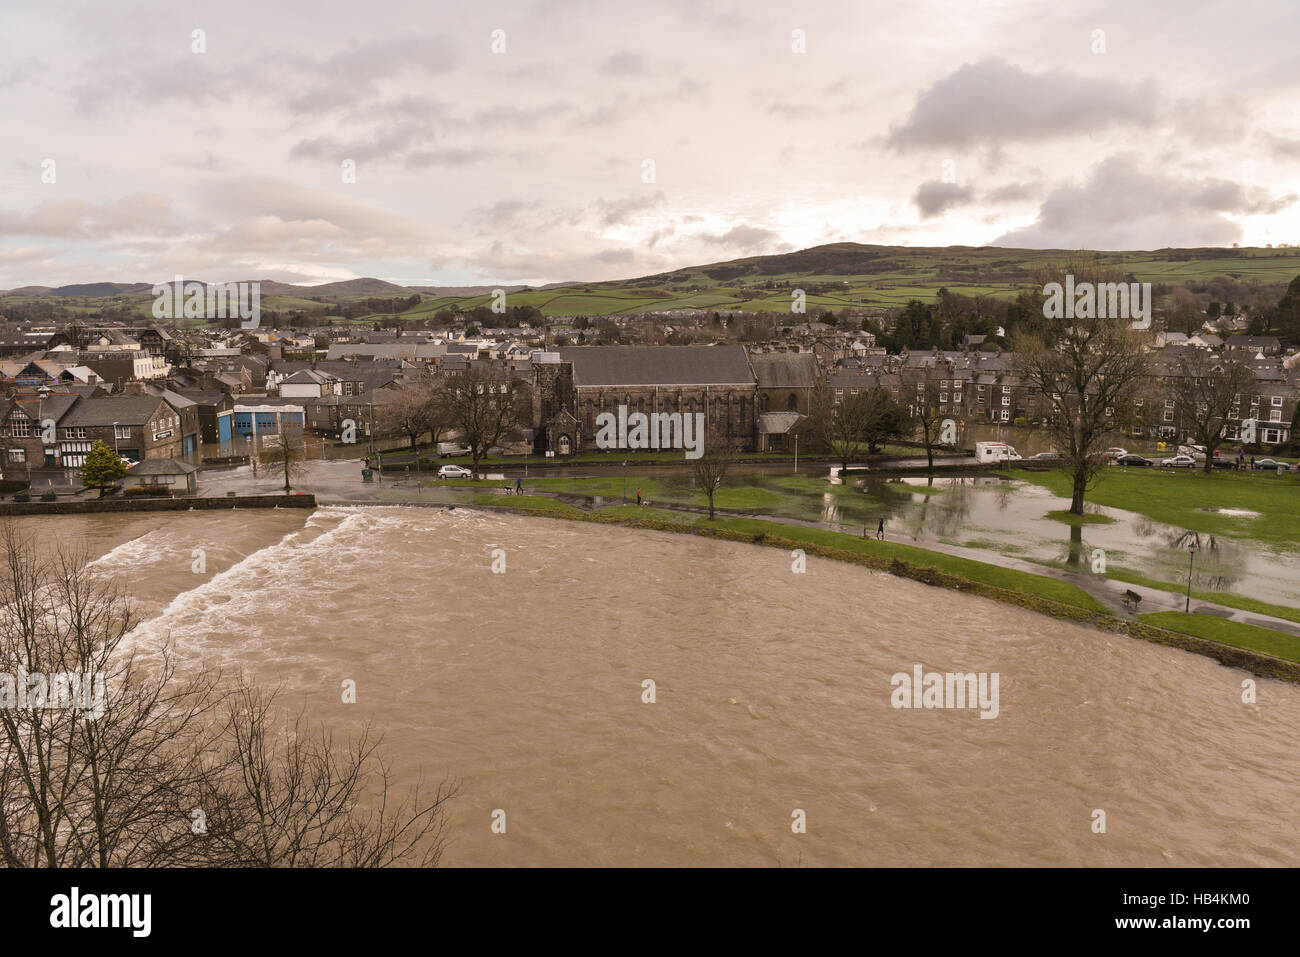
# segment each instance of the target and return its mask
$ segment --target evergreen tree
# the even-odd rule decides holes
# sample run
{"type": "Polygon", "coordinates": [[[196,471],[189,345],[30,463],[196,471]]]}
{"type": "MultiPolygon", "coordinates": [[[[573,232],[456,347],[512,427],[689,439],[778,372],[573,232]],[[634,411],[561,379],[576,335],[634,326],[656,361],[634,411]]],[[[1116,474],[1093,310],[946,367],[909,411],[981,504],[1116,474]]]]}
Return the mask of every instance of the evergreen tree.
{"type": "Polygon", "coordinates": [[[87,455],[85,462],[80,471],[81,479],[84,486],[99,489],[101,499],[105,491],[126,475],[126,467],[118,454],[101,441],[96,441],[87,455]]]}

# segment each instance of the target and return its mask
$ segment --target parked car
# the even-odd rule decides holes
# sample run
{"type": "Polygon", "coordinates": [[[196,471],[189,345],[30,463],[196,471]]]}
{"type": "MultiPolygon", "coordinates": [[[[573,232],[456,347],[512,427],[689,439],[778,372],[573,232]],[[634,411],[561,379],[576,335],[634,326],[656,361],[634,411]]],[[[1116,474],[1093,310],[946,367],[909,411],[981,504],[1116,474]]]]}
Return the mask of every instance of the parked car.
{"type": "Polygon", "coordinates": [[[437,475],[439,479],[469,478],[473,476],[470,469],[456,465],[444,465],[439,468],[437,475]]]}
{"type": "Polygon", "coordinates": [[[1225,457],[1218,457],[1213,460],[1212,467],[1218,469],[1237,469],[1237,464],[1236,459],[1225,457]]]}
{"type": "Polygon", "coordinates": [[[1288,471],[1291,467],[1288,463],[1282,462],[1269,458],[1257,459],[1254,464],[1255,469],[1279,471],[1288,471]]]}
{"type": "Polygon", "coordinates": [[[1160,464],[1162,468],[1191,468],[1197,466],[1197,461],[1191,455],[1179,455],[1161,460],[1160,464]]]}
{"type": "Polygon", "coordinates": [[[1111,447],[1105,450],[1104,455],[1112,461],[1129,454],[1126,449],[1119,447],[1111,447]]]}
{"type": "Polygon", "coordinates": [[[1130,453],[1116,459],[1115,463],[1121,466],[1144,467],[1149,467],[1153,465],[1153,461],[1135,453],[1130,453]]]}
{"type": "Polygon", "coordinates": [[[1053,462],[1059,462],[1064,461],[1064,457],[1059,453],[1052,451],[1043,451],[1030,456],[1026,461],[1053,462]]]}
{"type": "Polygon", "coordinates": [[[468,455],[472,452],[469,447],[457,442],[439,442],[437,445],[437,450],[439,457],[454,457],[464,455],[468,455]]]}

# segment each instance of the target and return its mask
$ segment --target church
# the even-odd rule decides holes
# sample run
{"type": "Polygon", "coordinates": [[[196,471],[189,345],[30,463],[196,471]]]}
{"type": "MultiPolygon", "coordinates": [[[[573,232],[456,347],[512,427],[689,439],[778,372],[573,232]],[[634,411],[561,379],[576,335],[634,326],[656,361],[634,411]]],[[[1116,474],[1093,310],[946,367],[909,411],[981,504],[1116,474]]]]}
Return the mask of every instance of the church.
{"type": "Polygon", "coordinates": [[[758,418],[758,383],[745,348],[738,346],[611,346],[568,347],[555,352],[533,354],[535,450],[563,456],[596,449],[597,417],[603,413],[618,414],[618,406],[626,407],[627,413],[704,414],[706,446],[732,445],[741,452],[755,449],[758,418]]]}

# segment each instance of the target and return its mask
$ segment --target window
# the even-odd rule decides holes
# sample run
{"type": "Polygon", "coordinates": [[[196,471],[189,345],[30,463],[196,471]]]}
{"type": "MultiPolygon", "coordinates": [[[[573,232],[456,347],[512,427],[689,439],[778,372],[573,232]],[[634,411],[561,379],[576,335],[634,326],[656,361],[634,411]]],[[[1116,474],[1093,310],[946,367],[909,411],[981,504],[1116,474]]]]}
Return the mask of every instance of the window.
{"type": "Polygon", "coordinates": [[[1002,398],[1001,404],[1004,406],[1008,406],[1011,404],[1011,400],[1010,396],[1004,395],[1002,398]]]}
{"type": "Polygon", "coordinates": [[[1163,421],[1168,422],[1172,422],[1174,417],[1174,413],[1170,410],[1166,410],[1163,414],[1163,421]]]}
{"type": "Polygon", "coordinates": [[[1175,408],[1175,401],[1172,399],[1166,399],[1164,404],[1166,409],[1171,409],[1175,408]]]}
{"type": "Polygon", "coordinates": [[[114,437],[117,439],[129,439],[131,436],[131,426],[115,425],[114,428],[114,437]]]}
{"type": "Polygon", "coordinates": [[[31,421],[24,416],[23,418],[17,418],[12,421],[12,435],[15,437],[30,437],[31,433],[31,421]]]}
{"type": "Polygon", "coordinates": [[[1275,409],[1270,411],[1270,415],[1269,422],[1281,422],[1281,410],[1275,409]]]}
{"type": "Polygon", "coordinates": [[[985,391],[985,386],[983,385],[978,385],[977,388],[977,392],[980,393],[984,393],[985,391]]]}
{"type": "Polygon", "coordinates": [[[1281,407],[1283,403],[1283,397],[1280,395],[1275,395],[1271,397],[1271,403],[1273,407],[1281,407]]]}
{"type": "Polygon", "coordinates": [[[1002,393],[1010,393],[1011,389],[1010,385],[1002,385],[1002,393]]]}
{"type": "Polygon", "coordinates": [[[1010,412],[1007,410],[1003,410],[1001,413],[1001,421],[1006,422],[1010,420],[1010,412]]]}
{"type": "Polygon", "coordinates": [[[940,403],[947,403],[948,399],[948,393],[944,392],[940,394],[940,403]]]}
{"type": "Polygon", "coordinates": [[[9,461],[16,464],[22,464],[26,462],[25,450],[21,448],[11,448],[8,453],[9,461]]]}

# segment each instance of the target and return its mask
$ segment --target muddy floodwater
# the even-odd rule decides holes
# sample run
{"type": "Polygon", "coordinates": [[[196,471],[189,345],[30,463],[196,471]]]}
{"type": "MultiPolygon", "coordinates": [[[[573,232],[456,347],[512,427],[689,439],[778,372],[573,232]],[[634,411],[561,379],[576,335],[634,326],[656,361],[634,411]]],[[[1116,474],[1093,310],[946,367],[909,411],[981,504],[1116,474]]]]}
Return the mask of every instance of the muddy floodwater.
{"type": "Polygon", "coordinates": [[[462,783],[449,815],[448,865],[1300,865],[1300,687],[1259,678],[1257,704],[1242,703],[1243,673],[1194,655],[1096,631],[852,566],[811,558],[803,575],[780,550],[663,533],[470,511],[378,506],[374,508],[40,517],[23,522],[45,542],[85,543],[100,570],[131,588],[145,622],[128,639],[144,654],[168,636],[181,652],[244,667],[315,717],[347,732],[369,721],[381,730],[399,784],[451,775],[462,783]],[[894,708],[891,678],[918,665],[927,671],[998,674],[999,703],[992,720],[969,708],[894,708]],[[357,704],[341,703],[343,680],[356,681],[357,704]],[[506,811],[507,833],[490,831],[496,809],[506,811]],[[1106,833],[1093,833],[1097,810],[1105,813],[1106,833]],[[802,810],[807,833],[791,831],[802,810]]]}

